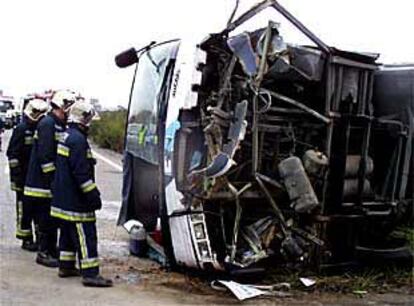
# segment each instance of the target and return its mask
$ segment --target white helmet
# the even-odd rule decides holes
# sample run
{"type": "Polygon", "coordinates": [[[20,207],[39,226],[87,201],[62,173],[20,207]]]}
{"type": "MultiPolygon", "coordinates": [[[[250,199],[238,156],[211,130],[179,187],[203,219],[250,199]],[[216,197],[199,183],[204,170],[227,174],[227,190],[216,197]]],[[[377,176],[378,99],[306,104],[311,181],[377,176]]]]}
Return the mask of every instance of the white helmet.
{"type": "Polygon", "coordinates": [[[93,118],[96,114],[96,112],[92,104],[88,102],[84,101],[80,100],[82,101],[77,101],[70,109],[68,120],[68,122],[71,122],[80,124],[88,127],[90,124],[93,118]]]}
{"type": "Polygon", "coordinates": [[[36,98],[29,101],[24,110],[24,114],[33,121],[37,122],[46,112],[47,111],[49,106],[47,102],[41,99],[36,98]]]}
{"type": "Polygon", "coordinates": [[[67,112],[72,105],[76,102],[76,95],[73,91],[67,90],[59,90],[54,93],[50,102],[52,104],[66,112],[67,112]]]}
{"type": "Polygon", "coordinates": [[[84,102],[85,102],[85,97],[83,96],[79,93],[77,93],[76,96],[76,101],[79,102],[77,101],[84,102]]]}

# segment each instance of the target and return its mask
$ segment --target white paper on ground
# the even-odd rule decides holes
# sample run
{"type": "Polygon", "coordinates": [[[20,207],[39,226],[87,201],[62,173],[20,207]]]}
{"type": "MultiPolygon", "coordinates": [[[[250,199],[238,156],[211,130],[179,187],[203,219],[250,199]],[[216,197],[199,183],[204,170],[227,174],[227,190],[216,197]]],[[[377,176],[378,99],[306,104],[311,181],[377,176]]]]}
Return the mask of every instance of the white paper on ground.
{"type": "Polygon", "coordinates": [[[218,280],[218,282],[219,282],[225,286],[240,300],[244,300],[246,299],[256,297],[265,294],[265,292],[261,290],[259,290],[249,285],[245,285],[232,281],[228,281],[218,280]]]}
{"type": "Polygon", "coordinates": [[[304,285],[307,287],[313,286],[316,282],[315,280],[308,278],[299,278],[300,280],[303,284],[304,285]]]}

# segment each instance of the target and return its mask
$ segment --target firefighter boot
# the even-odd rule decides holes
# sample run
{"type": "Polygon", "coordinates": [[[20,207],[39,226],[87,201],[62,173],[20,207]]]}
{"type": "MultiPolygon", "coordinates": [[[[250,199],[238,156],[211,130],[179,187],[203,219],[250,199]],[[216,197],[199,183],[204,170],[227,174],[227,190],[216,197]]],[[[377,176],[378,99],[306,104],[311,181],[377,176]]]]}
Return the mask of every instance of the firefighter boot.
{"type": "Polygon", "coordinates": [[[32,241],[31,239],[26,239],[28,240],[23,240],[21,248],[28,251],[32,252],[36,252],[38,249],[38,245],[37,243],[32,241]]]}
{"type": "Polygon", "coordinates": [[[80,271],[78,269],[74,268],[69,268],[71,269],[65,268],[59,268],[58,276],[62,278],[73,277],[81,276],[80,275],[80,271]]]}
{"type": "Polygon", "coordinates": [[[58,260],[47,252],[38,252],[36,260],[36,264],[37,263],[44,266],[52,268],[57,268],[58,266],[58,260]]]}
{"type": "Polygon", "coordinates": [[[112,280],[110,279],[103,278],[101,275],[95,275],[97,276],[89,277],[83,277],[82,282],[83,285],[89,287],[111,287],[113,284],[112,280]]]}

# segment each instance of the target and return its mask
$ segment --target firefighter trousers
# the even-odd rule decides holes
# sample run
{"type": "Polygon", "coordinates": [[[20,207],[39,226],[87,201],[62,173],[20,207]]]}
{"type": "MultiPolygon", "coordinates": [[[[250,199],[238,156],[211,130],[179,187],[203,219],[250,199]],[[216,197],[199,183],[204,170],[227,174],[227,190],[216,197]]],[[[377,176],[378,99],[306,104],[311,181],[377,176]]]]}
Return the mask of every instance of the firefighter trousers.
{"type": "Polygon", "coordinates": [[[33,231],[32,227],[33,217],[33,212],[30,205],[25,200],[22,191],[16,191],[16,238],[23,240],[33,240],[33,231]]]}
{"type": "Polygon", "coordinates": [[[59,259],[59,268],[70,269],[75,268],[76,258],[76,254],[78,259],[82,277],[93,277],[99,274],[99,263],[97,245],[97,235],[96,224],[94,221],[88,222],[74,222],[61,220],[60,225],[60,229],[59,248],[60,252],[59,259]]]}
{"type": "Polygon", "coordinates": [[[51,200],[46,198],[41,198],[26,196],[25,199],[32,210],[35,223],[38,224],[39,235],[38,239],[39,245],[39,252],[44,252],[49,254],[54,257],[58,257],[57,245],[58,223],[57,219],[51,216],[50,217],[50,212],[51,200]]]}

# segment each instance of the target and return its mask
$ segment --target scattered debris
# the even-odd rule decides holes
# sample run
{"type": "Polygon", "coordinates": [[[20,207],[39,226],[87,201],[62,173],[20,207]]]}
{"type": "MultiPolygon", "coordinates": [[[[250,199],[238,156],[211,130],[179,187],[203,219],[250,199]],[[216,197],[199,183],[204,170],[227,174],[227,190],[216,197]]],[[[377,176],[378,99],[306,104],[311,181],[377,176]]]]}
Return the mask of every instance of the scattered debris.
{"type": "Polygon", "coordinates": [[[261,285],[241,284],[234,281],[230,281],[218,280],[211,283],[211,287],[216,290],[223,291],[224,289],[223,285],[230,290],[239,300],[243,300],[260,296],[285,297],[291,296],[290,294],[282,290],[290,290],[290,284],[286,283],[282,283],[271,285],[261,285]]]}
{"type": "Polygon", "coordinates": [[[156,242],[148,235],[147,234],[148,253],[148,257],[153,260],[159,263],[163,267],[167,266],[167,258],[164,252],[164,248],[161,246],[156,242]]]}
{"type": "Polygon", "coordinates": [[[360,297],[362,297],[368,293],[366,290],[355,290],[352,292],[360,297]]]}
{"type": "Polygon", "coordinates": [[[226,281],[220,280],[212,283],[212,288],[217,288],[217,282],[223,285],[229,289],[239,300],[243,300],[259,296],[265,294],[265,292],[248,285],[244,285],[233,281],[226,281]]]}
{"type": "MultiPolygon", "coordinates": [[[[126,140],[123,208],[120,215],[120,223],[134,217],[142,222],[147,232],[152,232],[161,221],[163,231],[161,257],[177,265],[195,269],[226,271],[232,274],[265,272],[268,266],[280,265],[326,269],[356,264],[379,253],[411,257],[404,245],[385,249],[382,244],[393,228],[409,215],[414,196],[413,183],[413,133],[412,110],[414,106],[408,89],[402,98],[411,101],[392,110],[390,105],[401,105],[390,98],[386,102],[374,97],[379,89],[374,86],[379,74],[378,54],[343,51],[325,44],[275,0],[264,0],[232,22],[220,33],[211,34],[202,41],[192,44],[177,40],[152,45],[131,53],[131,63],[139,63],[132,93],[126,140]],[[266,27],[233,35],[233,31],[266,8],[274,8],[310,40],[310,45],[299,45],[289,42],[283,33],[285,27],[276,20],[269,20],[266,27]],[[141,103],[149,94],[151,98],[144,108],[141,103]],[[154,88],[154,93],[139,89],[154,88]]],[[[304,286],[314,286],[314,279],[300,278],[304,286]]],[[[245,287],[228,281],[225,285],[243,291],[245,287]]],[[[122,57],[128,59],[129,49],[122,57]]],[[[248,294],[260,294],[254,290],[248,294]]]]}
{"type": "Polygon", "coordinates": [[[127,273],[129,274],[125,274],[117,275],[117,279],[120,279],[124,281],[128,284],[133,285],[138,284],[140,281],[140,275],[135,273],[127,273]]]}
{"type": "Polygon", "coordinates": [[[310,287],[316,284],[316,280],[315,280],[308,278],[301,277],[301,278],[298,279],[303,283],[301,284],[305,285],[303,286],[310,287]]]}

